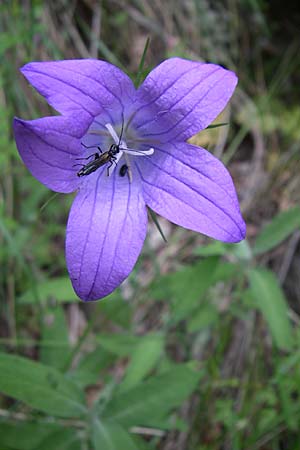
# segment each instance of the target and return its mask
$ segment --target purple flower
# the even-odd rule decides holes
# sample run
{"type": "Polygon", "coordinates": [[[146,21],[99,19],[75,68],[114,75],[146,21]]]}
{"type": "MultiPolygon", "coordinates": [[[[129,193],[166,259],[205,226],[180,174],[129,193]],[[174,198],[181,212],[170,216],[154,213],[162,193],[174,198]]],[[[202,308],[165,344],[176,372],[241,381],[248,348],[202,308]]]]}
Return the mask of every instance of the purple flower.
{"type": "Polygon", "coordinates": [[[145,238],[147,226],[147,206],[174,223],[225,242],[237,242],[245,238],[245,224],[241,216],[235,189],[228,171],[212,154],[202,148],[188,144],[186,140],[209,125],[225,107],[233,92],[237,82],[235,74],[217,65],[200,63],[178,58],[171,58],[163,62],[151,72],[137,91],[128,76],[109,63],[97,60],[77,60],[29,63],[20,70],[27,79],[61,115],[29,121],[15,119],[14,128],[17,147],[24,162],[34,177],[54,191],[66,193],[78,191],[69,215],[66,238],[66,256],[69,273],[76,293],[84,300],[94,300],[108,295],[125,279],[134,267],[145,238]]]}

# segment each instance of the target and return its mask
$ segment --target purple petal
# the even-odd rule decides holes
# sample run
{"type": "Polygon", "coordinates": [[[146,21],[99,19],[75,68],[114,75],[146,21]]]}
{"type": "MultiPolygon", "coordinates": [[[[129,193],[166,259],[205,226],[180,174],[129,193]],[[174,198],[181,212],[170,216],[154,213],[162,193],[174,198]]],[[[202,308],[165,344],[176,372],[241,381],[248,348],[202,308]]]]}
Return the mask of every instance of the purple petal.
{"type": "Polygon", "coordinates": [[[66,244],[66,255],[68,268],[74,289],[80,298],[84,300],[94,300],[102,298],[112,292],[128,275],[133,269],[145,238],[147,226],[147,213],[139,182],[135,176],[134,182],[130,183],[127,177],[120,177],[117,169],[111,177],[107,177],[105,167],[102,172],[98,171],[88,177],[89,179],[77,195],[72,206],[68,222],[66,244]]]}
{"type": "Polygon", "coordinates": [[[137,99],[135,103],[136,114],[133,124],[141,136],[153,137],[161,142],[167,142],[171,140],[184,141],[209,125],[225,107],[231,97],[237,83],[237,78],[234,73],[214,64],[207,64],[185,60],[180,58],[172,58],[163,62],[149,74],[137,92],[137,99]]]}
{"type": "Polygon", "coordinates": [[[79,180],[76,174],[79,169],[72,166],[79,162],[75,159],[82,153],[80,143],[80,136],[83,135],[85,127],[83,122],[60,116],[53,116],[30,121],[25,121],[15,118],[14,123],[14,130],[15,138],[18,150],[25,164],[35,178],[51,189],[58,192],[67,193],[74,191],[78,186],[79,180]]]}
{"type": "Polygon", "coordinates": [[[165,144],[155,148],[154,156],[138,161],[138,167],[143,183],[143,191],[146,204],[156,212],[174,223],[225,242],[238,242],[245,238],[245,224],[241,215],[235,190],[231,177],[224,165],[206,150],[185,143],[165,144]]]}
{"type": "Polygon", "coordinates": [[[21,70],[23,74],[27,79],[47,100],[56,110],[64,114],[77,113],[82,117],[91,119],[101,113],[106,115],[106,121],[113,122],[115,115],[115,110],[119,111],[120,116],[117,120],[121,120],[121,114],[127,102],[131,103],[131,100],[136,92],[132,82],[128,76],[116,67],[106,62],[92,59],[87,59],[83,60],[69,60],[49,62],[35,62],[25,65],[21,70]]]}

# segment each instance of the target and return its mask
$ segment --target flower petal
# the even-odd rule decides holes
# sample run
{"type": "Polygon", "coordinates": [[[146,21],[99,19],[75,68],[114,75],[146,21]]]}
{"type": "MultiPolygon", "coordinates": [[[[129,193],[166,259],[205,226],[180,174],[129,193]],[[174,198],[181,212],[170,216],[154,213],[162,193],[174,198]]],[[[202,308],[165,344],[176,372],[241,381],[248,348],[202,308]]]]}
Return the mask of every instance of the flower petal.
{"type": "Polygon", "coordinates": [[[72,206],[68,222],[66,244],[66,256],[68,268],[74,289],[80,298],[84,300],[94,300],[102,298],[112,292],[128,275],[133,269],[145,238],[147,226],[147,213],[140,185],[138,181],[130,183],[128,177],[120,177],[117,170],[111,177],[106,177],[106,167],[92,174],[77,195],[72,206]]]}
{"type": "Polygon", "coordinates": [[[137,92],[137,99],[134,106],[136,111],[133,123],[134,128],[143,136],[153,137],[161,142],[167,142],[171,140],[184,141],[209,125],[225,107],[229,100],[237,83],[237,78],[235,74],[217,65],[200,63],[179,58],[172,58],[163,62],[149,74],[137,92]]]}
{"type": "Polygon", "coordinates": [[[51,189],[58,192],[67,193],[74,191],[78,186],[79,180],[76,175],[78,168],[72,166],[79,162],[75,160],[82,152],[80,144],[80,137],[84,132],[84,123],[61,116],[53,116],[30,121],[26,121],[16,118],[14,120],[14,130],[15,138],[18,150],[25,164],[35,178],[51,189]]]}
{"type": "Polygon", "coordinates": [[[67,114],[76,112],[83,117],[94,117],[100,114],[106,114],[105,123],[108,122],[114,123],[115,112],[116,108],[120,113],[118,121],[122,120],[121,114],[127,102],[131,103],[131,99],[135,94],[135,89],[132,82],[128,76],[116,67],[104,61],[89,59],[83,60],[70,60],[47,62],[37,62],[29,63],[20,70],[27,79],[38,91],[42,95],[47,99],[48,103],[61,113],[67,114]]]}
{"type": "Polygon", "coordinates": [[[184,143],[159,145],[155,150],[155,154],[151,157],[138,160],[138,167],[143,183],[144,197],[147,205],[160,215],[177,224],[225,242],[238,242],[245,238],[245,224],[241,215],[235,190],[230,175],[222,163],[206,150],[184,143]]]}

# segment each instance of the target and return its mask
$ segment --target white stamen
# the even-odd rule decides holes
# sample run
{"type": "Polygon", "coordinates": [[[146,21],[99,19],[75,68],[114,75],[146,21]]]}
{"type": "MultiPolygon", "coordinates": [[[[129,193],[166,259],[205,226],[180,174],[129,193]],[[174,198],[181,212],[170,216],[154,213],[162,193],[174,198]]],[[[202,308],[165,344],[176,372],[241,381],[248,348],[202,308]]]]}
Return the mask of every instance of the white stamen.
{"type": "MultiPolygon", "coordinates": [[[[126,147],[126,149],[120,145],[120,150],[121,150],[125,153],[127,153],[136,156],[149,156],[153,154],[155,149],[151,148],[149,150],[141,151],[126,147]]],[[[122,140],[122,146],[124,142],[122,140]]]]}
{"type": "Polygon", "coordinates": [[[114,129],[110,123],[106,123],[108,124],[105,124],[105,126],[108,130],[112,137],[115,142],[116,145],[120,144],[119,143],[119,138],[117,134],[114,129]]]}
{"type": "MultiPolygon", "coordinates": [[[[131,148],[128,148],[126,143],[122,138],[120,142],[120,140],[116,132],[113,127],[110,123],[106,123],[105,126],[109,132],[113,139],[116,145],[119,146],[119,151],[115,156],[115,160],[112,166],[110,167],[109,172],[109,176],[111,175],[116,167],[117,164],[120,160],[123,155],[123,153],[132,155],[137,156],[149,156],[153,154],[155,149],[151,148],[149,149],[144,151],[131,148]]],[[[129,168],[130,168],[129,164],[127,164],[129,168]]],[[[126,160],[127,162],[127,157],[126,160]]]]}

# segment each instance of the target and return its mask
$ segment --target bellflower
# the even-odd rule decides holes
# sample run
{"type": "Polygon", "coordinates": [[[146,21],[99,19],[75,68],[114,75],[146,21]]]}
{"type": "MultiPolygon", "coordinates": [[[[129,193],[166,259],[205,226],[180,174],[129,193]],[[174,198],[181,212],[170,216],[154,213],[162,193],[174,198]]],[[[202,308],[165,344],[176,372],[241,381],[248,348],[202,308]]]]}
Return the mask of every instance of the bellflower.
{"type": "Polygon", "coordinates": [[[232,179],[223,164],[205,149],[188,144],[187,139],[207,127],[225,107],[233,92],[237,82],[235,74],[217,65],[201,63],[178,58],[170,58],[149,73],[142,85],[137,90],[128,76],[115,66],[101,60],[69,60],[53,62],[35,62],[25,65],[21,70],[24,76],[60,115],[27,121],[16,118],[14,122],[15,138],[20,155],[33,176],[50,189],[64,193],[77,192],[69,216],[66,235],[66,260],[73,287],[82,300],[95,300],[109,294],[125,279],[134,267],[145,238],[147,226],[147,206],[174,223],[225,242],[237,242],[245,238],[245,228],[232,179]]]}

